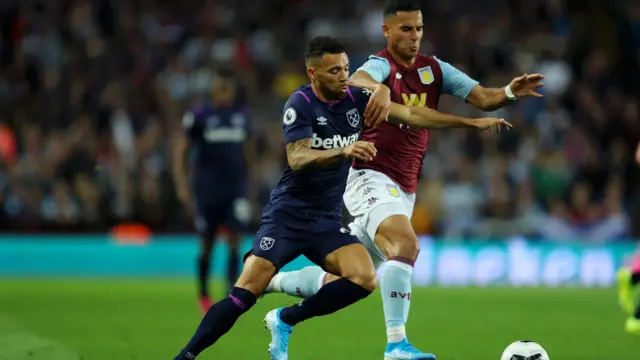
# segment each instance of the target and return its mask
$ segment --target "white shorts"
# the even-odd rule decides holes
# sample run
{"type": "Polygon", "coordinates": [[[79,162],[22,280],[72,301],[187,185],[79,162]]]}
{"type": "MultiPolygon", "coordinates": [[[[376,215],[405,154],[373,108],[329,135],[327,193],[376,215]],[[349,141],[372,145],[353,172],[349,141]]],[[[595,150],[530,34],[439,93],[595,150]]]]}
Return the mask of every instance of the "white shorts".
{"type": "Polygon", "coordinates": [[[350,227],[352,232],[368,250],[377,269],[385,262],[386,258],[374,241],[379,224],[391,215],[404,215],[411,219],[415,203],[415,195],[406,192],[387,176],[379,172],[367,169],[359,170],[351,168],[349,172],[346,188],[343,198],[345,206],[354,219],[350,227]]]}

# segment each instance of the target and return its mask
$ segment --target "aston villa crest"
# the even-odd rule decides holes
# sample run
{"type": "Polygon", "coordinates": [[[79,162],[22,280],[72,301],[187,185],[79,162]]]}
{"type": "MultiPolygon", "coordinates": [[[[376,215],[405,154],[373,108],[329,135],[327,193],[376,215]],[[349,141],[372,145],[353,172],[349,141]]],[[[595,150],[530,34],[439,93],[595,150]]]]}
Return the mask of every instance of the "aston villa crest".
{"type": "Polygon", "coordinates": [[[423,84],[428,85],[432,84],[434,80],[434,77],[431,66],[425,66],[427,67],[420,68],[417,70],[421,81],[423,84]]]}

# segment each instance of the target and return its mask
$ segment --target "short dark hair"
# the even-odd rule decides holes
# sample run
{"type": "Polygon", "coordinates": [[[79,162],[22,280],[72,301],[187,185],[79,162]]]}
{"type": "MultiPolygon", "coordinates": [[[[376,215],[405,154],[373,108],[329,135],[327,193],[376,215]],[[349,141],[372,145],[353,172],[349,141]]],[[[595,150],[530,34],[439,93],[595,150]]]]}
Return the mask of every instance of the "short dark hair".
{"type": "Polygon", "coordinates": [[[337,39],[329,36],[319,36],[312,39],[309,44],[307,49],[306,56],[306,60],[313,58],[321,57],[326,54],[340,54],[346,52],[345,46],[337,39]]]}
{"type": "Polygon", "coordinates": [[[384,17],[391,16],[398,14],[396,12],[404,12],[421,11],[421,0],[390,0],[387,6],[384,11],[384,17]]]}

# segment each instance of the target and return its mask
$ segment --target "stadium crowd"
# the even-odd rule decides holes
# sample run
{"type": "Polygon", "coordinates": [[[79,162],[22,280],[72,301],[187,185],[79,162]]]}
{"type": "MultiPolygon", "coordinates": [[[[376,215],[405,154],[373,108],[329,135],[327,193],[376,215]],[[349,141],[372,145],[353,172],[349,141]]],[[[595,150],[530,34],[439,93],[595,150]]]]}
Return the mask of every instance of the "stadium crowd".
{"type": "MultiPolygon", "coordinates": [[[[132,221],[146,224],[156,231],[190,231],[192,215],[178,204],[173,186],[170,161],[172,144],[181,133],[180,118],[187,107],[206,98],[217,67],[232,65],[244,87],[254,124],[255,153],[249,155],[251,162],[250,200],[256,225],[260,211],[286,163],[282,143],[281,106],[294,88],[307,82],[302,56],[308,38],[321,34],[339,37],[349,45],[352,70],[385,45],[381,32],[383,1],[371,0],[226,0],[188,1],[63,0],[3,3],[2,12],[0,99],[0,229],[18,231],[105,231],[116,224],[132,221]]],[[[421,52],[439,56],[489,86],[505,85],[516,74],[538,72],[546,75],[543,100],[526,99],[497,112],[516,126],[511,132],[496,133],[455,130],[432,132],[413,220],[417,233],[480,239],[526,235],[565,241],[577,238],[593,243],[621,239],[640,233],[635,227],[640,213],[639,171],[631,160],[640,136],[640,3],[630,1],[502,0],[429,0],[424,6],[425,36],[421,52]]],[[[453,98],[442,97],[439,110],[474,117],[483,114],[453,98]]]]}

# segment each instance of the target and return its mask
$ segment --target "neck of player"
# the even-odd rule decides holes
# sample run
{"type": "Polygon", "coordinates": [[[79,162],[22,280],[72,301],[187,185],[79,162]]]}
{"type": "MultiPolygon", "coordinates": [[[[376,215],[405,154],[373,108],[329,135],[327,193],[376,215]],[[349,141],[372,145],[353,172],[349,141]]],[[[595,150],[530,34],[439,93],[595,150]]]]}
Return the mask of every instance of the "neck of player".
{"type": "Polygon", "coordinates": [[[314,92],[317,98],[322,101],[325,102],[329,103],[330,102],[337,101],[340,99],[333,99],[326,96],[319,88],[315,83],[313,83],[311,84],[314,92]]]}

